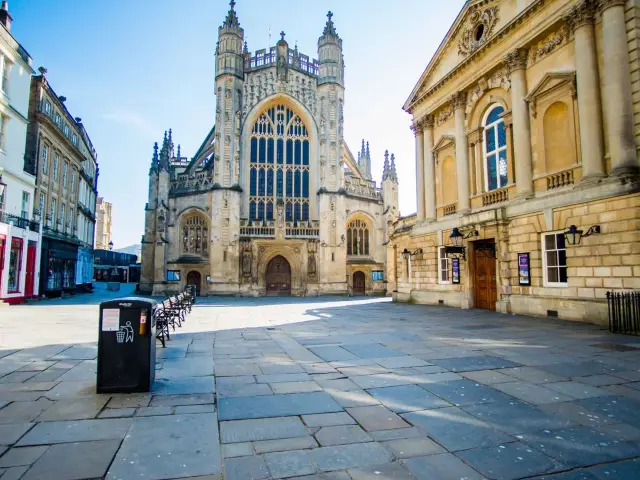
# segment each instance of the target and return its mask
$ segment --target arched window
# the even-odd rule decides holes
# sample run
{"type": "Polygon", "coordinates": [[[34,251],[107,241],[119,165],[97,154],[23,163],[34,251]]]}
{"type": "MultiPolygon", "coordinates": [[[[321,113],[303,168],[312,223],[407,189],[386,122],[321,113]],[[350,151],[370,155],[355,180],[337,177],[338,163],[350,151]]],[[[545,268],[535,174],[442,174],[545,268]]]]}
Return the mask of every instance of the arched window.
{"type": "Polygon", "coordinates": [[[250,141],[250,197],[249,212],[251,220],[274,220],[274,209],[277,199],[283,199],[285,207],[285,216],[287,221],[309,221],[310,146],[308,131],[301,118],[291,109],[283,105],[276,105],[265,110],[254,124],[250,141]]]}
{"type": "Polygon", "coordinates": [[[182,247],[183,253],[201,255],[206,255],[208,251],[208,245],[209,241],[208,232],[208,222],[200,213],[193,213],[184,217],[181,224],[182,240],[182,247]]]}
{"type": "Polygon", "coordinates": [[[485,141],[484,157],[485,161],[485,184],[487,191],[498,189],[506,186],[508,181],[507,166],[507,152],[506,131],[503,118],[500,116],[504,111],[503,106],[494,106],[489,111],[484,121],[485,141]]]}
{"type": "Polygon", "coordinates": [[[347,255],[369,255],[369,246],[370,242],[369,237],[369,229],[367,223],[361,220],[357,219],[349,222],[347,229],[347,255]]]}

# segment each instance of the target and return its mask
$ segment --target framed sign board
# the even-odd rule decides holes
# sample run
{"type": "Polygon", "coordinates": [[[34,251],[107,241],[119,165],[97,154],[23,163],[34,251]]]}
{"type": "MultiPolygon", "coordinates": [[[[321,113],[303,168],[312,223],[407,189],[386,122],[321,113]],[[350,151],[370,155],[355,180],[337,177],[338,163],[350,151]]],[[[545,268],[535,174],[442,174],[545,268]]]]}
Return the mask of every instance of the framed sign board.
{"type": "Polygon", "coordinates": [[[519,283],[520,286],[531,286],[530,267],[530,253],[518,253],[518,261],[519,283]]]}
{"type": "Polygon", "coordinates": [[[455,284],[460,284],[460,266],[459,259],[455,258],[453,258],[452,260],[451,258],[452,270],[452,283],[455,284]]]}

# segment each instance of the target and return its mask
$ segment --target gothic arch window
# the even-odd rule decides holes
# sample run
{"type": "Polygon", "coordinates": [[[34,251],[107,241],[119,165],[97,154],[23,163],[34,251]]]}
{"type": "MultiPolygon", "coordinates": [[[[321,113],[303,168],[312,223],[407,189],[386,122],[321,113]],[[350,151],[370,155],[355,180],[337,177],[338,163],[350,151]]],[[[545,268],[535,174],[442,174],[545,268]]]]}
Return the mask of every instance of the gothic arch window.
{"type": "Polygon", "coordinates": [[[182,251],[187,254],[202,255],[206,255],[208,251],[208,245],[209,241],[208,232],[208,222],[204,216],[199,213],[191,213],[184,217],[181,223],[182,243],[182,251]]]}
{"type": "Polygon", "coordinates": [[[361,256],[370,254],[370,232],[368,224],[364,221],[359,219],[355,219],[350,222],[347,227],[347,255],[361,256]]]}
{"type": "Polygon", "coordinates": [[[309,220],[310,150],[308,130],[301,118],[291,109],[282,104],[268,107],[258,118],[253,127],[250,140],[250,181],[249,214],[251,220],[273,220],[276,201],[281,198],[284,203],[286,220],[292,222],[309,220]]]}
{"type": "Polygon", "coordinates": [[[485,139],[484,145],[485,181],[486,190],[489,191],[505,187],[508,181],[507,164],[507,150],[506,131],[503,118],[501,116],[504,112],[504,107],[497,105],[490,107],[483,123],[485,139]]]}

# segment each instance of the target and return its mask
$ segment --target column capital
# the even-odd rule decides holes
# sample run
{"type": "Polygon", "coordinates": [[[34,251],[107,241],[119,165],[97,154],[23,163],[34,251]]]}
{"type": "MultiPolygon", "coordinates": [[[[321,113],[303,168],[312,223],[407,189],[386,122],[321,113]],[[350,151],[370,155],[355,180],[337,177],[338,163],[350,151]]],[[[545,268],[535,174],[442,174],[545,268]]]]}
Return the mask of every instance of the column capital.
{"type": "Polygon", "coordinates": [[[526,69],[527,63],[528,53],[527,49],[523,48],[516,48],[508,53],[503,57],[503,61],[507,68],[509,73],[512,73],[517,70],[526,69]]]}
{"type": "Polygon", "coordinates": [[[461,91],[453,94],[451,98],[451,102],[454,108],[454,110],[462,108],[466,108],[467,98],[467,92],[461,91]]]}
{"type": "Polygon", "coordinates": [[[416,120],[415,122],[411,124],[409,128],[410,128],[413,133],[415,137],[423,135],[423,131],[420,122],[420,120],[416,120]]]}
{"type": "Polygon", "coordinates": [[[435,118],[434,120],[433,115],[426,115],[419,120],[418,121],[418,126],[424,130],[428,129],[429,128],[433,128],[434,122],[435,124],[435,118]]]}
{"type": "Polygon", "coordinates": [[[598,4],[596,0],[583,0],[569,10],[569,12],[565,15],[564,19],[568,27],[573,31],[585,25],[592,25],[595,20],[595,15],[598,4]]]}
{"type": "Polygon", "coordinates": [[[602,12],[611,7],[618,6],[620,6],[625,7],[626,3],[626,0],[598,0],[597,2],[597,6],[599,11],[602,12]]]}

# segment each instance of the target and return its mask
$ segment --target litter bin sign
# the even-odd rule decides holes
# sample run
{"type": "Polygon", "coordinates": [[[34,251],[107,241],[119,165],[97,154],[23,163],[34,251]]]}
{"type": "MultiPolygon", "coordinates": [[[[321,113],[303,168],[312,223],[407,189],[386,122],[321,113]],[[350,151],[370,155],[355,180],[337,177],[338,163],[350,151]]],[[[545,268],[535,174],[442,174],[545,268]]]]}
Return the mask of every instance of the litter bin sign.
{"type": "Polygon", "coordinates": [[[149,391],[155,378],[156,345],[155,340],[156,327],[154,313],[156,305],[155,301],[139,298],[122,298],[101,303],[100,308],[98,349],[97,362],[97,393],[124,393],[149,391]]]}

